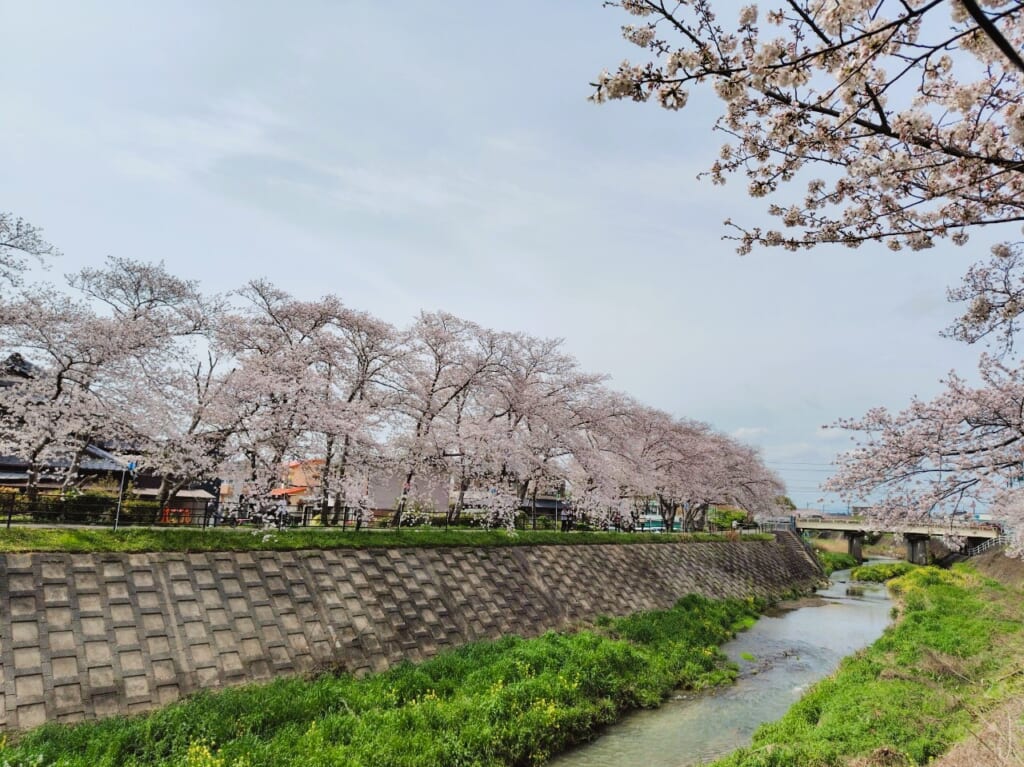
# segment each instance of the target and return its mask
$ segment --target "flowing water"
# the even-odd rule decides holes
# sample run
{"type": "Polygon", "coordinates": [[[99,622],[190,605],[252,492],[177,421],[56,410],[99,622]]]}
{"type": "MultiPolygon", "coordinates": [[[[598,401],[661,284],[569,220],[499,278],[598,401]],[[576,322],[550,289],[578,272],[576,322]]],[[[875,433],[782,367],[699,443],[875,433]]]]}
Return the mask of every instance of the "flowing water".
{"type": "Polygon", "coordinates": [[[657,709],[637,712],[605,730],[597,740],[550,761],[551,767],[683,767],[708,762],[750,743],[752,733],[760,724],[780,718],[800,697],[808,686],[833,672],[842,658],[874,642],[889,623],[890,602],[882,585],[862,584],[848,587],[849,570],[833,573],[831,587],[818,592],[814,597],[784,604],[760,617],[755,626],[724,646],[723,650],[741,669],[736,684],[709,693],[677,695],[657,709]]]}

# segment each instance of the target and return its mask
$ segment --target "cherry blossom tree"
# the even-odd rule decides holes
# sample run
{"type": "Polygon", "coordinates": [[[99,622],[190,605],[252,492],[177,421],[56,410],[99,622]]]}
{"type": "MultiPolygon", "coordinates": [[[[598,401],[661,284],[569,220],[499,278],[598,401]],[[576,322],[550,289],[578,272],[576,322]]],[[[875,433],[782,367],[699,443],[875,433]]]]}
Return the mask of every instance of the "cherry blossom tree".
{"type": "Polygon", "coordinates": [[[42,230],[24,220],[9,213],[0,211],[0,285],[6,284],[17,287],[22,283],[22,273],[27,269],[31,259],[42,262],[46,258],[58,256],[60,252],[42,237],[42,230]]]}
{"type": "Polygon", "coordinates": [[[717,458],[714,450],[713,433],[706,424],[670,418],[657,426],[662,432],[659,445],[645,456],[650,463],[652,486],[665,529],[672,530],[677,518],[681,513],[680,525],[683,530],[698,529],[702,527],[711,503],[721,499],[714,497],[714,491],[719,487],[713,480],[717,458]]]}
{"type": "Polygon", "coordinates": [[[31,379],[5,392],[17,406],[6,405],[5,412],[16,415],[18,427],[7,432],[11,452],[27,457],[30,464],[29,487],[34,489],[42,461],[66,464],[64,484],[72,483],[81,456],[91,442],[117,443],[122,450],[141,458],[143,467],[163,477],[158,499],[161,503],[187,482],[215,475],[217,444],[224,442],[224,433],[210,430],[207,415],[218,387],[215,354],[204,337],[215,313],[214,302],[201,295],[196,284],[172,276],[162,265],[112,257],[103,269],[88,268],[67,277],[68,285],[84,297],[79,301],[51,288],[26,289],[19,300],[4,305],[4,344],[24,351],[33,366],[31,379]]]}
{"type": "Polygon", "coordinates": [[[125,381],[133,360],[152,351],[159,337],[145,318],[130,320],[96,314],[89,305],[51,288],[34,288],[23,293],[18,300],[0,303],[0,344],[21,354],[32,367],[30,379],[0,391],[0,453],[24,457],[28,464],[28,492],[35,493],[43,465],[63,464],[65,486],[74,481],[80,460],[89,444],[100,436],[127,436],[131,431],[116,403],[116,393],[125,381]]]}
{"type": "MultiPolygon", "coordinates": [[[[573,452],[567,437],[577,428],[582,403],[594,400],[601,393],[598,385],[603,377],[582,372],[576,360],[564,351],[561,339],[541,339],[521,333],[501,334],[502,360],[483,385],[474,388],[471,409],[459,402],[460,411],[455,421],[459,442],[454,453],[458,494],[452,513],[458,515],[465,490],[475,483],[495,491],[489,494],[514,497],[501,506],[505,512],[523,507],[530,492],[534,505],[541,483],[558,484],[564,479],[559,459],[573,452]]],[[[515,515],[506,513],[504,520],[510,524],[515,515]]]]}
{"type": "Polygon", "coordinates": [[[450,523],[458,519],[466,504],[466,495],[469,491],[489,510],[488,521],[493,524],[502,519],[512,521],[519,497],[510,486],[514,481],[512,432],[496,419],[489,390],[467,389],[454,400],[445,444],[442,449],[443,458],[450,468],[456,499],[447,512],[450,523]]]}
{"type": "Polygon", "coordinates": [[[1019,329],[1019,318],[1024,309],[1024,251],[1019,244],[1001,244],[993,247],[990,258],[971,265],[960,285],[947,291],[950,301],[966,305],[963,313],[943,332],[947,336],[968,343],[986,342],[1003,354],[1013,351],[1015,337],[1019,329]]]}
{"type": "Polygon", "coordinates": [[[230,409],[238,415],[231,439],[230,452],[242,456],[249,468],[248,487],[250,494],[263,498],[278,484],[287,461],[304,459],[312,448],[312,439],[319,425],[339,415],[334,409],[324,406],[324,394],[330,383],[324,380],[325,367],[315,364],[322,360],[321,337],[341,309],[340,303],[332,297],[319,301],[299,301],[264,280],[252,280],[237,292],[240,307],[221,323],[220,341],[238,361],[231,389],[234,402],[230,409]]]}
{"type": "Polygon", "coordinates": [[[61,466],[65,483],[73,483],[83,451],[93,442],[113,443],[162,480],[157,499],[163,504],[189,483],[219,474],[259,501],[281,482],[290,461],[319,465],[320,506],[324,523],[353,512],[359,522],[370,519],[372,485],[390,471],[402,487],[392,523],[399,526],[410,501],[420,500],[425,486],[453,477],[459,493],[456,514],[471,487],[489,525],[512,526],[529,493],[551,484],[568,488],[575,517],[597,526],[620,525],[642,497],[658,497],[665,510],[698,513],[709,501],[737,497],[752,475],[727,466],[757,462],[753,452],[743,458],[729,441],[706,426],[668,416],[602,386],[603,376],[583,372],[560,340],[493,331],[445,312],[424,313],[403,333],[367,314],[349,309],[335,296],[300,301],[265,280],[252,280],[230,296],[205,296],[196,282],[178,278],[161,265],[117,258],[67,277],[68,291],[46,286],[23,289],[15,301],[0,301],[0,343],[23,358],[29,378],[0,390],[0,451],[29,461],[29,490],[37,488],[43,467],[61,466]]]}
{"type": "Polygon", "coordinates": [[[223,314],[223,298],[202,294],[197,283],[171,275],[163,265],[122,258],[109,258],[104,269],[87,268],[69,277],[69,284],[109,312],[118,323],[142,323],[155,333],[144,354],[135,354],[128,358],[108,396],[113,406],[130,427],[125,442],[129,452],[137,456],[140,469],[161,477],[156,499],[161,505],[192,482],[215,476],[232,428],[232,415],[225,412],[225,393],[233,372],[232,360],[214,340],[223,314]]]}
{"type": "Polygon", "coordinates": [[[619,471],[622,496],[655,501],[666,530],[672,530],[678,518],[683,530],[701,529],[705,526],[707,513],[714,504],[736,504],[752,514],[771,513],[784,486],[780,479],[766,467],[757,451],[714,430],[706,424],[672,416],[660,410],[632,403],[622,422],[624,428],[615,451],[621,460],[619,471]]]}
{"type": "Polygon", "coordinates": [[[459,412],[458,403],[473,395],[475,389],[485,387],[503,361],[504,347],[500,334],[444,312],[423,312],[403,337],[403,352],[396,360],[390,385],[395,393],[394,408],[398,420],[391,441],[396,470],[404,480],[391,525],[399,527],[409,499],[417,496],[417,479],[422,485],[447,475],[446,452],[457,439],[453,434],[459,412]]]}
{"type": "Polygon", "coordinates": [[[381,432],[389,417],[388,408],[392,394],[384,385],[399,352],[397,333],[393,327],[365,313],[345,308],[335,298],[326,298],[332,309],[331,319],[316,336],[311,363],[319,379],[321,402],[320,417],[311,422],[311,430],[317,437],[316,453],[322,448],[324,469],[320,478],[320,513],[324,523],[337,524],[354,511],[358,525],[367,521],[371,504],[368,475],[384,471],[380,451],[381,432]],[[328,518],[328,510],[333,499],[333,512],[328,518]]]}
{"type": "MultiPolygon", "coordinates": [[[[972,386],[952,372],[945,380],[945,390],[930,402],[915,398],[907,409],[894,414],[883,408],[873,409],[861,418],[839,421],[836,426],[860,434],[861,445],[839,457],[839,471],[824,487],[855,499],[881,492],[874,509],[882,522],[926,517],[938,512],[950,514],[965,513],[998,501],[1024,477],[1024,375],[1019,366],[1007,365],[991,355],[983,355],[980,368],[981,385],[972,386]]],[[[1009,505],[1003,520],[1024,531],[1024,517],[1015,511],[1019,506],[1009,505]]]]}
{"type": "Polygon", "coordinates": [[[562,442],[567,450],[564,475],[570,491],[569,499],[574,519],[600,527],[607,527],[620,524],[630,500],[630,485],[626,479],[631,468],[623,462],[623,445],[633,440],[628,418],[636,403],[630,398],[617,392],[601,388],[597,388],[569,403],[567,426],[562,442]]]}
{"type": "Polygon", "coordinates": [[[734,21],[719,19],[719,6],[709,0],[623,0],[615,4],[639,20],[622,28],[625,38],[646,52],[641,63],[624,62],[613,72],[603,72],[595,84],[594,100],[627,99],[657,102],[669,111],[686,107],[689,88],[711,87],[725,104],[715,127],[730,138],[707,171],[716,184],[737,173],[745,176],[752,197],[777,196],[791,182],[804,178],[805,193],[767,207],[783,227],[769,230],[729,223],[741,253],[758,244],[794,249],[832,242],[854,247],[868,241],[885,241],[892,249],[932,247],[941,237],[963,244],[971,227],[1024,220],[1022,167],[1024,135],[1021,82],[1024,64],[1018,51],[1024,43],[1024,16],[1019,2],[952,0],[845,2],[790,0],[763,9],[755,4],[742,7],[734,21]]]}
{"type": "MultiPolygon", "coordinates": [[[[785,485],[777,474],[766,466],[758,450],[720,433],[711,438],[711,449],[714,460],[706,467],[705,496],[701,500],[708,505],[723,503],[737,506],[756,517],[772,516],[778,512],[780,498],[785,490],[785,485]]],[[[701,513],[707,515],[706,506],[701,513]]]]}

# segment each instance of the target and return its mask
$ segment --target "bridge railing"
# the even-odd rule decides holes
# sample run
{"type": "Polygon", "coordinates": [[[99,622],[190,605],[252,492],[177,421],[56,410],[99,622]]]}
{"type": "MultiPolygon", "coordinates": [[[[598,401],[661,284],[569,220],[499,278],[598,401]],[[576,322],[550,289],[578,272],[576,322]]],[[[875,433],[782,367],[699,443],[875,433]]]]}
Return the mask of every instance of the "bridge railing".
{"type": "Polygon", "coordinates": [[[964,550],[964,554],[969,557],[977,556],[991,550],[1007,546],[1010,542],[1010,536],[1004,534],[997,537],[989,539],[977,545],[964,550]]]}
{"type": "Polygon", "coordinates": [[[796,531],[796,525],[795,518],[790,517],[767,520],[758,524],[758,532],[769,533],[780,531],[796,531]]]}

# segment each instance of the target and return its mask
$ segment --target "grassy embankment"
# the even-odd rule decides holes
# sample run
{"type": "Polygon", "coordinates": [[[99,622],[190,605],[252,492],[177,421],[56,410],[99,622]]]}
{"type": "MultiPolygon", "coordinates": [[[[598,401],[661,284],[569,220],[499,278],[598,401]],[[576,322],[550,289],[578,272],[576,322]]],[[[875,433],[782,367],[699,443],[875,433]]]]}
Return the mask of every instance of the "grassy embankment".
{"type": "MultiPolygon", "coordinates": [[[[84,553],[97,552],[187,552],[402,547],[469,546],[576,545],[620,543],[670,543],[727,540],[727,536],[698,533],[653,534],[648,533],[521,531],[414,528],[400,530],[346,531],[312,528],[277,531],[230,529],[198,529],[132,528],[116,531],[104,529],[11,527],[0,531],[0,553],[40,551],[84,553]]],[[[743,540],[772,540],[773,536],[766,534],[743,535],[743,540]]]]}
{"type": "Polygon", "coordinates": [[[630,708],[655,706],[677,686],[699,689],[732,681],[735,671],[717,648],[737,630],[751,626],[761,606],[753,600],[712,600],[688,595],[671,610],[600,620],[595,628],[570,634],[550,633],[528,640],[513,637],[466,646],[416,666],[405,665],[365,679],[328,675],[311,680],[292,679],[201,695],[142,717],[110,719],[72,727],[46,725],[0,751],[0,764],[18,767],[106,767],[171,765],[178,767],[307,767],[333,765],[385,767],[443,767],[535,764],[577,742],[589,739],[596,730],[630,708]]]}
{"type": "MultiPolygon", "coordinates": [[[[752,745],[714,763],[715,767],[896,767],[925,764],[974,732],[980,718],[1003,702],[1024,693],[1024,607],[1019,590],[985,578],[963,565],[951,571],[919,566],[889,584],[898,604],[898,620],[869,648],[843,661],[837,673],[813,687],[780,721],[762,726],[755,734],[752,745]]],[[[980,763],[995,765],[1007,763],[984,759],[980,763]]],[[[978,751],[986,749],[979,739],[978,751]]]]}

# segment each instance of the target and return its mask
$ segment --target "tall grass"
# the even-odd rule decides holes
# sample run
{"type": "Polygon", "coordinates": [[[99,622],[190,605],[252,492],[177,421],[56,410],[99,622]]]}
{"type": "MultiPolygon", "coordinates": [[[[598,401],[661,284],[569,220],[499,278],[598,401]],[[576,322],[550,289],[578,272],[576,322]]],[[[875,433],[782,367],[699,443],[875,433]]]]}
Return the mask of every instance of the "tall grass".
{"type": "Polygon", "coordinates": [[[842,552],[834,552],[815,547],[815,552],[822,567],[826,575],[830,575],[837,570],[852,568],[857,566],[858,562],[852,555],[842,552]]]}
{"type": "Polygon", "coordinates": [[[594,629],[568,634],[551,632],[532,640],[510,637],[494,642],[472,644],[416,666],[407,664],[365,679],[328,675],[311,680],[292,679],[198,696],[143,717],[111,719],[72,727],[48,725],[24,736],[19,742],[0,751],[0,764],[16,767],[156,767],[324,767],[331,765],[386,767],[449,767],[541,764],[551,754],[592,737],[599,728],[630,708],[656,706],[668,693],[679,686],[698,689],[731,681],[736,673],[717,648],[736,631],[751,624],[761,606],[753,600],[712,600],[689,595],[670,610],[600,620],[594,629]]]}

